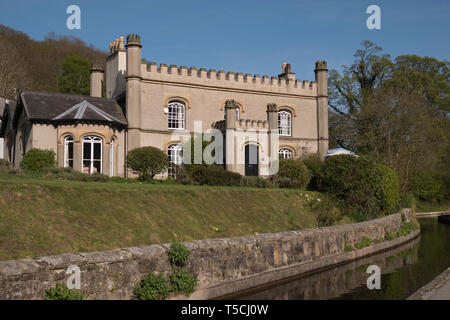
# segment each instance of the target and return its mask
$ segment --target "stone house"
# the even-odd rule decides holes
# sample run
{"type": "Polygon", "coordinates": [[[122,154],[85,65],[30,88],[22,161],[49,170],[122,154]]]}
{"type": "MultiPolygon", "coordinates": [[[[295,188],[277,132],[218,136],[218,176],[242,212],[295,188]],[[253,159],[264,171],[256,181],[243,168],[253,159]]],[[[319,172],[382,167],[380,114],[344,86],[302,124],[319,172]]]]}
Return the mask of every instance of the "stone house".
{"type": "Polygon", "coordinates": [[[137,147],[152,146],[159,148],[168,154],[171,164],[181,164],[183,157],[183,142],[197,132],[219,131],[223,143],[219,147],[226,168],[244,175],[270,176],[271,160],[279,157],[296,158],[315,153],[323,158],[328,149],[328,122],[327,67],[325,61],[317,61],[315,67],[316,80],[311,82],[298,80],[288,64],[283,62],[282,73],[274,77],[210,70],[143,62],[141,56],[142,46],[139,35],[128,35],[126,46],[124,37],[120,37],[110,44],[110,54],[106,62],[106,71],[94,62],[91,71],[91,97],[53,93],[21,92],[17,100],[17,106],[5,108],[0,136],[6,139],[4,149],[8,159],[18,167],[24,154],[32,148],[51,149],[56,152],[58,166],[69,167],[88,173],[99,172],[112,176],[127,176],[125,161],[127,152],[137,147]],[[106,97],[102,97],[103,80],[106,80],[106,97]]]}

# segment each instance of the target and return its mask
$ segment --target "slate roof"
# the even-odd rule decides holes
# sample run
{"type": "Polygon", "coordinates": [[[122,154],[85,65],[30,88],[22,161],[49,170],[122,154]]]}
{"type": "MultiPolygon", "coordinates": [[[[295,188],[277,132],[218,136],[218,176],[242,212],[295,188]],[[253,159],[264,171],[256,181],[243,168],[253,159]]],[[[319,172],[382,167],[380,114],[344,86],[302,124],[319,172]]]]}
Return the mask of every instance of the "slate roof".
{"type": "Polygon", "coordinates": [[[110,123],[122,126],[127,126],[127,121],[123,112],[116,100],[112,99],[100,98],[67,94],[23,91],[21,94],[21,98],[25,112],[29,120],[36,122],[57,123],[85,122],[104,123],[110,123]]]}

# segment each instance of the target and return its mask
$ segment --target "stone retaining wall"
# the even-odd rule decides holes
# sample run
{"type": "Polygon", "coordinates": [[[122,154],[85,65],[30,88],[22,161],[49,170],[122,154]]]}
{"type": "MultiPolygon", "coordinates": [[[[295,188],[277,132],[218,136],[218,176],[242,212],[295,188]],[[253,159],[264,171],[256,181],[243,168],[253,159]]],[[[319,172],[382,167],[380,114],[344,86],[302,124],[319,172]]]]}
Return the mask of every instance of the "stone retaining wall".
{"type": "MultiPolygon", "coordinates": [[[[398,213],[375,220],[354,224],[322,228],[230,238],[200,240],[183,243],[192,251],[185,268],[195,274],[199,282],[198,290],[189,298],[196,299],[205,299],[218,297],[302,273],[324,268],[395,247],[417,236],[421,231],[417,230],[404,237],[379,243],[357,250],[345,251],[344,247],[361,241],[364,236],[372,239],[383,238],[386,232],[393,233],[403,224],[402,214],[408,223],[411,218],[410,211],[406,209],[398,213]]],[[[53,287],[58,282],[64,282],[67,278],[66,271],[69,266],[76,265],[81,269],[81,290],[90,299],[133,299],[133,287],[144,275],[151,271],[168,274],[171,270],[167,255],[170,244],[164,244],[129,248],[98,252],[56,255],[41,258],[6,261],[0,262],[0,299],[44,299],[45,288],[53,287]]]]}

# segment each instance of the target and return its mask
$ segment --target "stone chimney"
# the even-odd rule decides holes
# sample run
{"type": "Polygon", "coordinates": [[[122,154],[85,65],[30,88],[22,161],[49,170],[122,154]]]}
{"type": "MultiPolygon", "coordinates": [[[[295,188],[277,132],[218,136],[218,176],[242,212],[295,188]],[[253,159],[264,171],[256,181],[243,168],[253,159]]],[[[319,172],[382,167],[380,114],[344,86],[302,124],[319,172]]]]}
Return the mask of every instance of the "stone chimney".
{"type": "Polygon", "coordinates": [[[103,86],[104,76],[104,72],[103,68],[100,63],[96,62],[95,62],[91,64],[90,75],[90,95],[93,97],[102,97],[103,86]]]}
{"type": "Polygon", "coordinates": [[[291,66],[289,63],[283,62],[282,65],[282,73],[278,75],[278,79],[285,79],[290,81],[295,82],[295,73],[291,72],[291,66]]]}

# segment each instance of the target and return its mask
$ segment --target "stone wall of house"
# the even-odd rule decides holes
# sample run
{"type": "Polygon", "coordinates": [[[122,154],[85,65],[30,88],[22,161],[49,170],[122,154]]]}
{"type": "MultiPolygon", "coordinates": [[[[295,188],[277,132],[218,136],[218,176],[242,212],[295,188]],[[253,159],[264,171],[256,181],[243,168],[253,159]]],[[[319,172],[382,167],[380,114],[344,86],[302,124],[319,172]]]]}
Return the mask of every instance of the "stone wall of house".
{"type": "MultiPolygon", "coordinates": [[[[345,251],[344,247],[361,241],[364,236],[372,239],[383,238],[386,232],[393,233],[405,222],[411,220],[410,210],[406,209],[398,213],[375,220],[354,224],[322,228],[230,238],[200,240],[183,243],[192,251],[185,268],[195,274],[199,282],[198,290],[189,298],[202,299],[217,297],[303,273],[325,268],[397,246],[417,236],[420,230],[414,231],[407,236],[376,244],[357,250],[345,251]]],[[[81,269],[81,290],[90,299],[133,299],[133,287],[147,272],[170,273],[171,269],[167,255],[170,244],[128,248],[101,252],[66,254],[47,257],[0,262],[0,299],[40,299],[44,298],[46,288],[53,287],[58,282],[65,282],[70,275],[66,274],[67,267],[74,265],[81,269]]]]}

